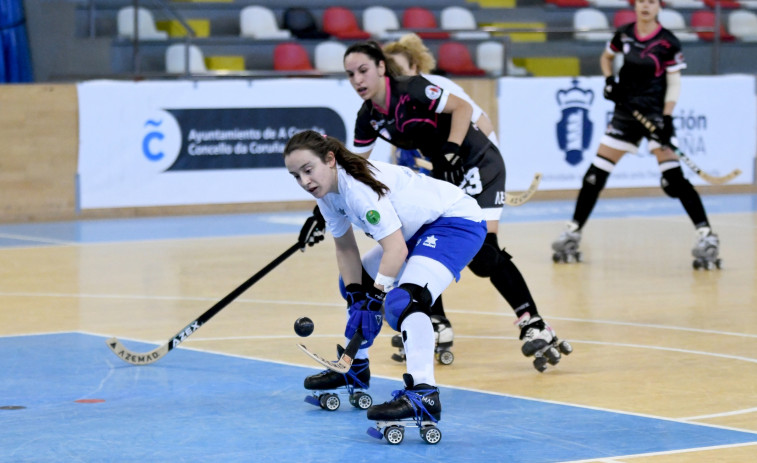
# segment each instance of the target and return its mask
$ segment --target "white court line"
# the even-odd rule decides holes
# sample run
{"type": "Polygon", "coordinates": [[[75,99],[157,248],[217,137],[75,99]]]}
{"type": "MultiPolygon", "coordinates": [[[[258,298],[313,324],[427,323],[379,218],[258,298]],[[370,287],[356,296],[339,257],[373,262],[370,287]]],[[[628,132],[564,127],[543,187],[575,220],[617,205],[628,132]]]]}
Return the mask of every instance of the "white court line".
{"type": "Polygon", "coordinates": [[[688,417],[681,418],[681,420],[687,421],[692,420],[696,420],[714,418],[744,414],[750,413],[757,412],[757,407],[756,407],[746,409],[720,413],[714,414],[703,415],[688,417]]]}
{"type": "MultiPolygon", "coordinates": [[[[55,239],[53,238],[45,238],[37,237],[29,235],[19,235],[3,233],[0,233],[0,238],[15,239],[15,240],[45,243],[59,245],[74,245],[79,243],[68,241],[55,239]]],[[[7,247],[6,249],[14,249],[14,247],[7,247]]]]}
{"type": "Polygon", "coordinates": [[[701,447],[686,449],[667,451],[636,454],[617,456],[606,459],[593,458],[584,460],[578,460],[564,461],[559,463],[588,463],[592,462],[615,463],[622,463],[622,461],[617,458],[632,458],[656,456],[682,454],[687,453],[700,452],[710,450],[714,450],[753,446],[757,445],[757,441],[752,443],[730,444],[726,445],[701,447]]]}

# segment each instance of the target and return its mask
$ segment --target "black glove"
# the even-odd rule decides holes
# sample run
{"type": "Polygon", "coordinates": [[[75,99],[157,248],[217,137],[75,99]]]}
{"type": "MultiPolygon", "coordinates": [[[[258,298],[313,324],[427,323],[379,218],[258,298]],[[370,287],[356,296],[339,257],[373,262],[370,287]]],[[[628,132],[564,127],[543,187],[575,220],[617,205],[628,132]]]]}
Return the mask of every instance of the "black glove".
{"type": "Polygon", "coordinates": [[[302,251],[305,250],[306,245],[312,246],[317,243],[324,240],[325,236],[326,223],[320,212],[319,207],[316,205],[313,211],[313,215],[307,219],[301,229],[298,240],[302,251]]]}
{"type": "Polygon", "coordinates": [[[606,77],[606,81],[603,93],[605,99],[615,102],[619,102],[619,91],[617,83],[613,75],[606,77]]]}
{"type": "Polygon", "coordinates": [[[448,141],[443,144],[441,152],[442,156],[434,160],[433,176],[438,179],[441,179],[458,186],[462,183],[465,174],[465,170],[463,166],[463,160],[459,154],[460,146],[456,143],[448,141]]]}
{"type": "Polygon", "coordinates": [[[672,147],[671,141],[675,134],[675,130],[673,124],[673,120],[671,115],[662,115],[662,126],[657,130],[659,134],[660,143],[664,146],[672,147]]]}

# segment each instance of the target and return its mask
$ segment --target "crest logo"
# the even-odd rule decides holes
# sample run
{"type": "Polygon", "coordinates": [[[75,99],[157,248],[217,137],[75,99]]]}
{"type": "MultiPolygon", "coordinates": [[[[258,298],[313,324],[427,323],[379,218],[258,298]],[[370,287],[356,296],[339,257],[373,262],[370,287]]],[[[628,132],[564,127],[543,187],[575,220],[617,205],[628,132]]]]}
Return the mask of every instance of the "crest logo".
{"type": "Polygon", "coordinates": [[[571,88],[557,91],[556,98],[562,112],[562,118],[557,124],[557,138],[560,149],[565,152],[565,161],[571,165],[578,165],[583,159],[583,152],[588,148],[592,138],[593,124],[588,116],[588,111],[592,104],[595,95],[592,90],[579,88],[577,79],[573,79],[571,88]]]}
{"type": "Polygon", "coordinates": [[[371,210],[366,213],[366,219],[370,224],[375,225],[379,223],[380,219],[380,215],[378,211],[374,210],[371,210]]]}

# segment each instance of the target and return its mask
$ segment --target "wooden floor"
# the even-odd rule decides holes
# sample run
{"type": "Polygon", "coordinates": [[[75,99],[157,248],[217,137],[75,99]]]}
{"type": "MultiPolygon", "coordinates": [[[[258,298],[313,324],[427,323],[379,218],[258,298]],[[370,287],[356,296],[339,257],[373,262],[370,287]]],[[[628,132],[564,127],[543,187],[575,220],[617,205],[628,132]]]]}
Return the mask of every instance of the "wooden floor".
{"type": "MultiPolygon", "coordinates": [[[[502,223],[499,237],[524,275],[541,312],[560,337],[571,341],[575,352],[541,375],[521,353],[512,311],[489,283],[468,272],[445,293],[445,306],[455,329],[454,364],[435,369],[439,384],[757,432],[757,213],[725,213],[710,217],[722,241],[723,270],[693,271],[689,254],[695,236],[686,216],[595,219],[588,224],[583,239],[584,262],[576,265],[552,264],[549,243],[559,233],[563,222],[502,223]]],[[[253,236],[80,244],[66,243],[0,249],[0,335],[76,331],[161,343],[290,246],[297,234],[273,234],[253,236]]],[[[295,254],[181,345],[186,347],[297,364],[310,364],[296,347],[292,324],[297,317],[308,316],[315,321],[315,331],[305,344],[320,353],[330,353],[342,339],[344,313],[337,289],[333,242],[329,237],[324,243],[295,254]]],[[[595,461],[646,463],[695,462],[757,462],[757,444],[678,453],[595,461]]],[[[390,329],[386,326],[371,353],[373,374],[399,378],[405,366],[391,361],[390,329]]],[[[373,245],[366,239],[360,239],[361,247],[373,245]]]]}

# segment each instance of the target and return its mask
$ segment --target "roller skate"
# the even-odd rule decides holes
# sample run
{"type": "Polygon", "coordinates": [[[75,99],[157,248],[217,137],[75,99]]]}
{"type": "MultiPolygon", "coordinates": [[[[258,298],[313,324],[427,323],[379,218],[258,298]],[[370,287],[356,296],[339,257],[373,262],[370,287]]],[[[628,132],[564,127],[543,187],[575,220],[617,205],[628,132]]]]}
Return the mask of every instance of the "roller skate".
{"type": "Polygon", "coordinates": [[[697,239],[694,247],[692,250],[692,254],[695,258],[693,262],[693,269],[700,269],[711,270],[715,268],[721,269],[721,260],[719,257],[719,238],[717,234],[713,233],[710,227],[701,227],[697,229],[697,239]]]}
{"type": "MultiPolygon", "coordinates": [[[[431,319],[435,334],[435,357],[440,364],[449,365],[454,362],[454,355],[450,350],[453,344],[454,334],[449,320],[442,316],[432,315],[431,319]]],[[[397,334],[392,337],[391,341],[392,347],[398,348],[400,352],[392,354],[392,359],[398,362],[404,362],[406,359],[403,340],[401,334],[397,334]]]]}
{"type": "Polygon", "coordinates": [[[367,410],[367,419],[377,421],[376,427],[370,427],[366,433],[378,439],[386,438],[388,443],[394,445],[400,444],[404,438],[405,427],[417,427],[420,431],[421,438],[429,444],[435,444],[439,442],[442,436],[441,432],[436,426],[441,416],[441,406],[438,388],[425,384],[415,385],[412,375],[406,373],[402,376],[405,383],[405,389],[393,391],[393,399],[383,404],[372,406],[367,410]]]}
{"type": "Polygon", "coordinates": [[[561,341],[557,338],[553,329],[539,316],[532,317],[527,311],[514,323],[521,329],[520,338],[524,343],[522,347],[522,352],[526,357],[534,356],[533,364],[537,371],[543,372],[547,369],[547,364],[556,365],[561,360],[562,354],[569,355],[573,350],[571,345],[566,341],[561,341]]]}
{"type": "MultiPolygon", "coordinates": [[[[345,374],[338,373],[331,370],[325,370],[317,374],[306,377],[304,381],[304,387],[312,392],[312,395],[306,396],[305,402],[318,406],[328,411],[335,411],[340,407],[341,401],[338,395],[348,395],[350,404],[357,408],[364,410],[368,409],[373,403],[372,398],[366,391],[369,387],[370,378],[369,359],[355,359],[349,371],[345,374]]],[[[337,358],[341,357],[344,350],[341,346],[337,346],[337,358]]]]}
{"type": "Polygon", "coordinates": [[[581,253],[578,249],[581,238],[581,233],[578,226],[575,222],[569,222],[564,230],[552,244],[553,254],[552,258],[555,263],[563,262],[564,263],[581,262],[581,253]]]}

